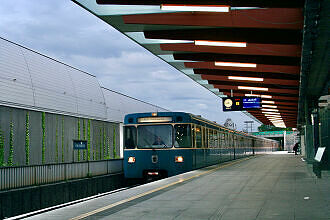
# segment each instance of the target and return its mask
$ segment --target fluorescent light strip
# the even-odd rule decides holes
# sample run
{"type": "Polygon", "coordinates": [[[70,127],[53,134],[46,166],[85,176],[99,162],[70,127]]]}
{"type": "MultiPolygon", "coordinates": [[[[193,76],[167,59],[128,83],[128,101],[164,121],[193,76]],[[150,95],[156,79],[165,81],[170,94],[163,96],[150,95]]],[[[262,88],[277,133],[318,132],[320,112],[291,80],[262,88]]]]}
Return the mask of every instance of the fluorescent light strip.
{"type": "Polygon", "coordinates": [[[252,97],[260,97],[262,95],[254,94],[245,94],[245,96],[252,97]]]}
{"type": "Polygon", "coordinates": [[[272,117],[282,117],[280,116],[269,116],[272,117]]]}
{"type": "Polygon", "coordinates": [[[275,102],[273,101],[262,100],[261,104],[262,103],[269,104],[275,104],[275,102]]]}
{"type": "Polygon", "coordinates": [[[265,95],[253,94],[245,94],[245,96],[254,97],[268,98],[272,98],[273,97],[269,95],[265,95]]]}
{"type": "Polygon", "coordinates": [[[279,118],[277,119],[267,119],[272,122],[276,121],[280,121],[283,122],[283,119],[279,118]]]}
{"type": "Polygon", "coordinates": [[[201,5],[181,5],[163,4],[159,6],[161,10],[174,11],[193,11],[212,12],[229,12],[230,8],[230,6],[220,5],[207,5],[209,6],[201,5]]]}
{"type": "Polygon", "coordinates": [[[280,115],[280,113],[276,112],[261,112],[266,116],[271,116],[276,115],[280,115]]]}
{"type": "Polygon", "coordinates": [[[271,121],[283,121],[282,118],[267,118],[271,121]]]}
{"type": "Polygon", "coordinates": [[[277,106],[271,105],[262,105],[262,108],[277,108],[277,106]]]}
{"type": "Polygon", "coordinates": [[[272,123],[277,127],[286,127],[284,123],[272,123]]]}
{"type": "Polygon", "coordinates": [[[245,42],[233,42],[217,41],[212,41],[200,40],[196,40],[194,41],[195,45],[208,46],[216,46],[233,47],[246,47],[247,45],[247,43],[245,42]]]}
{"type": "Polygon", "coordinates": [[[217,62],[217,60],[214,65],[217,66],[221,66],[236,67],[243,67],[256,68],[257,64],[249,63],[245,63],[229,62],[219,62],[221,61],[217,62]]]}
{"type": "Polygon", "coordinates": [[[266,116],[267,119],[282,119],[282,117],[280,116],[266,116]]]}
{"type": "Polygon", "coordinates": [[[286,128],[285,124],[273,124],[275,127],[286,128]]]}
{"type": "Polygon", "coordinates": [[[269,109],[263,108],[260,110],[264,111],[277,112],[280,110],[276,109],[269,109]]]}
{"type": "Polygon", "coordinates": [[[268,88],[256,87],[242,86],[238,86],[238,89],[247,90],[263,91],[268,91],[268,88]]]}
{"type": "Polygon", "coordinates": [[[284,121],[282,120],[271,120],[272,123],[283,123],[284,125],[284,121]]]}
{"type": "Polygon", "coordinates": [[[265,80],[262,78],[249,77],[233,76],[228,76],[228,79],[233,80],[237,80],[252,81],[260,81],[258,82],[265,80]]]}

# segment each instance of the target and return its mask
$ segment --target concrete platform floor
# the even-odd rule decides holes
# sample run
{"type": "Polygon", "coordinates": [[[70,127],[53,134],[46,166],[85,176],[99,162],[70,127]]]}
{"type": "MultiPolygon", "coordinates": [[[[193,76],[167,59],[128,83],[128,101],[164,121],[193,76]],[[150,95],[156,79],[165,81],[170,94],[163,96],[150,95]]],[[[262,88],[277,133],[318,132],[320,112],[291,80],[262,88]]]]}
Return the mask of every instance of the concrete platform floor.
{"type": "MultiPolygon", "coordinates": [[[[327,172],[321,178],[317,178],[309,168],[306,163],[301,160],[301,156],[286,153],[284,154],[274,154],[252,157],[246,160],[220,167],[213,171],[209,170],[207,174],[191,177],[184,177],[185,179],[174,184],[168,184],[160,189],[136,198],[132,193],[129,199],[118,201],[115,194],[104,199],[93,205],[93,201],[85,202],[75,206],[57,210],[30,218],[31,219],[73,219],[81,219],[85,216],[75,217],[88,212],[84,219],[109,219],[113,220],[140,219],[207,219],[238,220],[245,219],[249,220],[288,219],[306,219],[310,220],[319,219],[330,219],[330,180],[327,172]],[[107,207],[96,212],[90,212],[102,206],[107,207]],[[118,205],[110,206],[109,204],[116,203],[118,205]]],[[[150,185],[161,183],[151,183],[150,185]]],[[[160,182],[169,180],[160,180],[160,182]]]]}

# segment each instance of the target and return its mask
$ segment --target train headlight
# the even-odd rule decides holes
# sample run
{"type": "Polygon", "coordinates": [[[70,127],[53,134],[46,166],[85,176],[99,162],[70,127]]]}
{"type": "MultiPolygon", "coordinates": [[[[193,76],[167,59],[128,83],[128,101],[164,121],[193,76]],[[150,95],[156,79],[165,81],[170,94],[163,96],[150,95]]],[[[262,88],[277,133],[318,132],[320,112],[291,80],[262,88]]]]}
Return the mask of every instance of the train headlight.
{"type": "Polygon", "coordinates": [[[135,163],[135,157],[128,157],[128,163],[135,163]]]}
{"type": "Polygon", "coordinates": [[[176,156],[175,158],[175,162],[180,163],[184,162],[184,158],[181,156],[176,156]]]}

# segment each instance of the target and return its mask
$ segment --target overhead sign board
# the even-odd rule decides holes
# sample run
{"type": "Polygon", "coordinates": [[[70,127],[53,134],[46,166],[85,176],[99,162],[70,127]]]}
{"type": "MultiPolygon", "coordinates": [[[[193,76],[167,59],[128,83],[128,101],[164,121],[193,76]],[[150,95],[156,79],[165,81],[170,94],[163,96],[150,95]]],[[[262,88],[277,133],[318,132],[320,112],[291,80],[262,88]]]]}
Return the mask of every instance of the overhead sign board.
{"type": "Polygon", "coordinates": [[[223,98],[223,111],[242,111],[242,102],[241,97],[226,97],[228,98],[223,98]]]}
{"type": "Polygon", "coordinates": [[[223,100],[223,111],[241,111],[249,109],[256,109],[261,108],[261,98],[257,97],[225,97],[227,98],[222,98],[223,100]]]}
{"type": "Polygon", "coordinates": [[[261,108],[261,98],[257,97],[251,97],[247,98],[243,97],[242,99],[243,109],[261,108]]]}

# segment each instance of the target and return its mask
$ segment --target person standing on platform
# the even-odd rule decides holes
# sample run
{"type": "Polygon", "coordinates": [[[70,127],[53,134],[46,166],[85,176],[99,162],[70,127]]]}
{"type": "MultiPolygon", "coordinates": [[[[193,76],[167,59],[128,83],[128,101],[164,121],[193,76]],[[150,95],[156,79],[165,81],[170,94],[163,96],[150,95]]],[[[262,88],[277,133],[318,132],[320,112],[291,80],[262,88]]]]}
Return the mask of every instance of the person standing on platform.
{"type": "Polygon", "coordinates": [[[295,153],[295,155],[299,154],[297,153],[299,146],[298,142],[294,145],[293,150],[295,153]]]}

